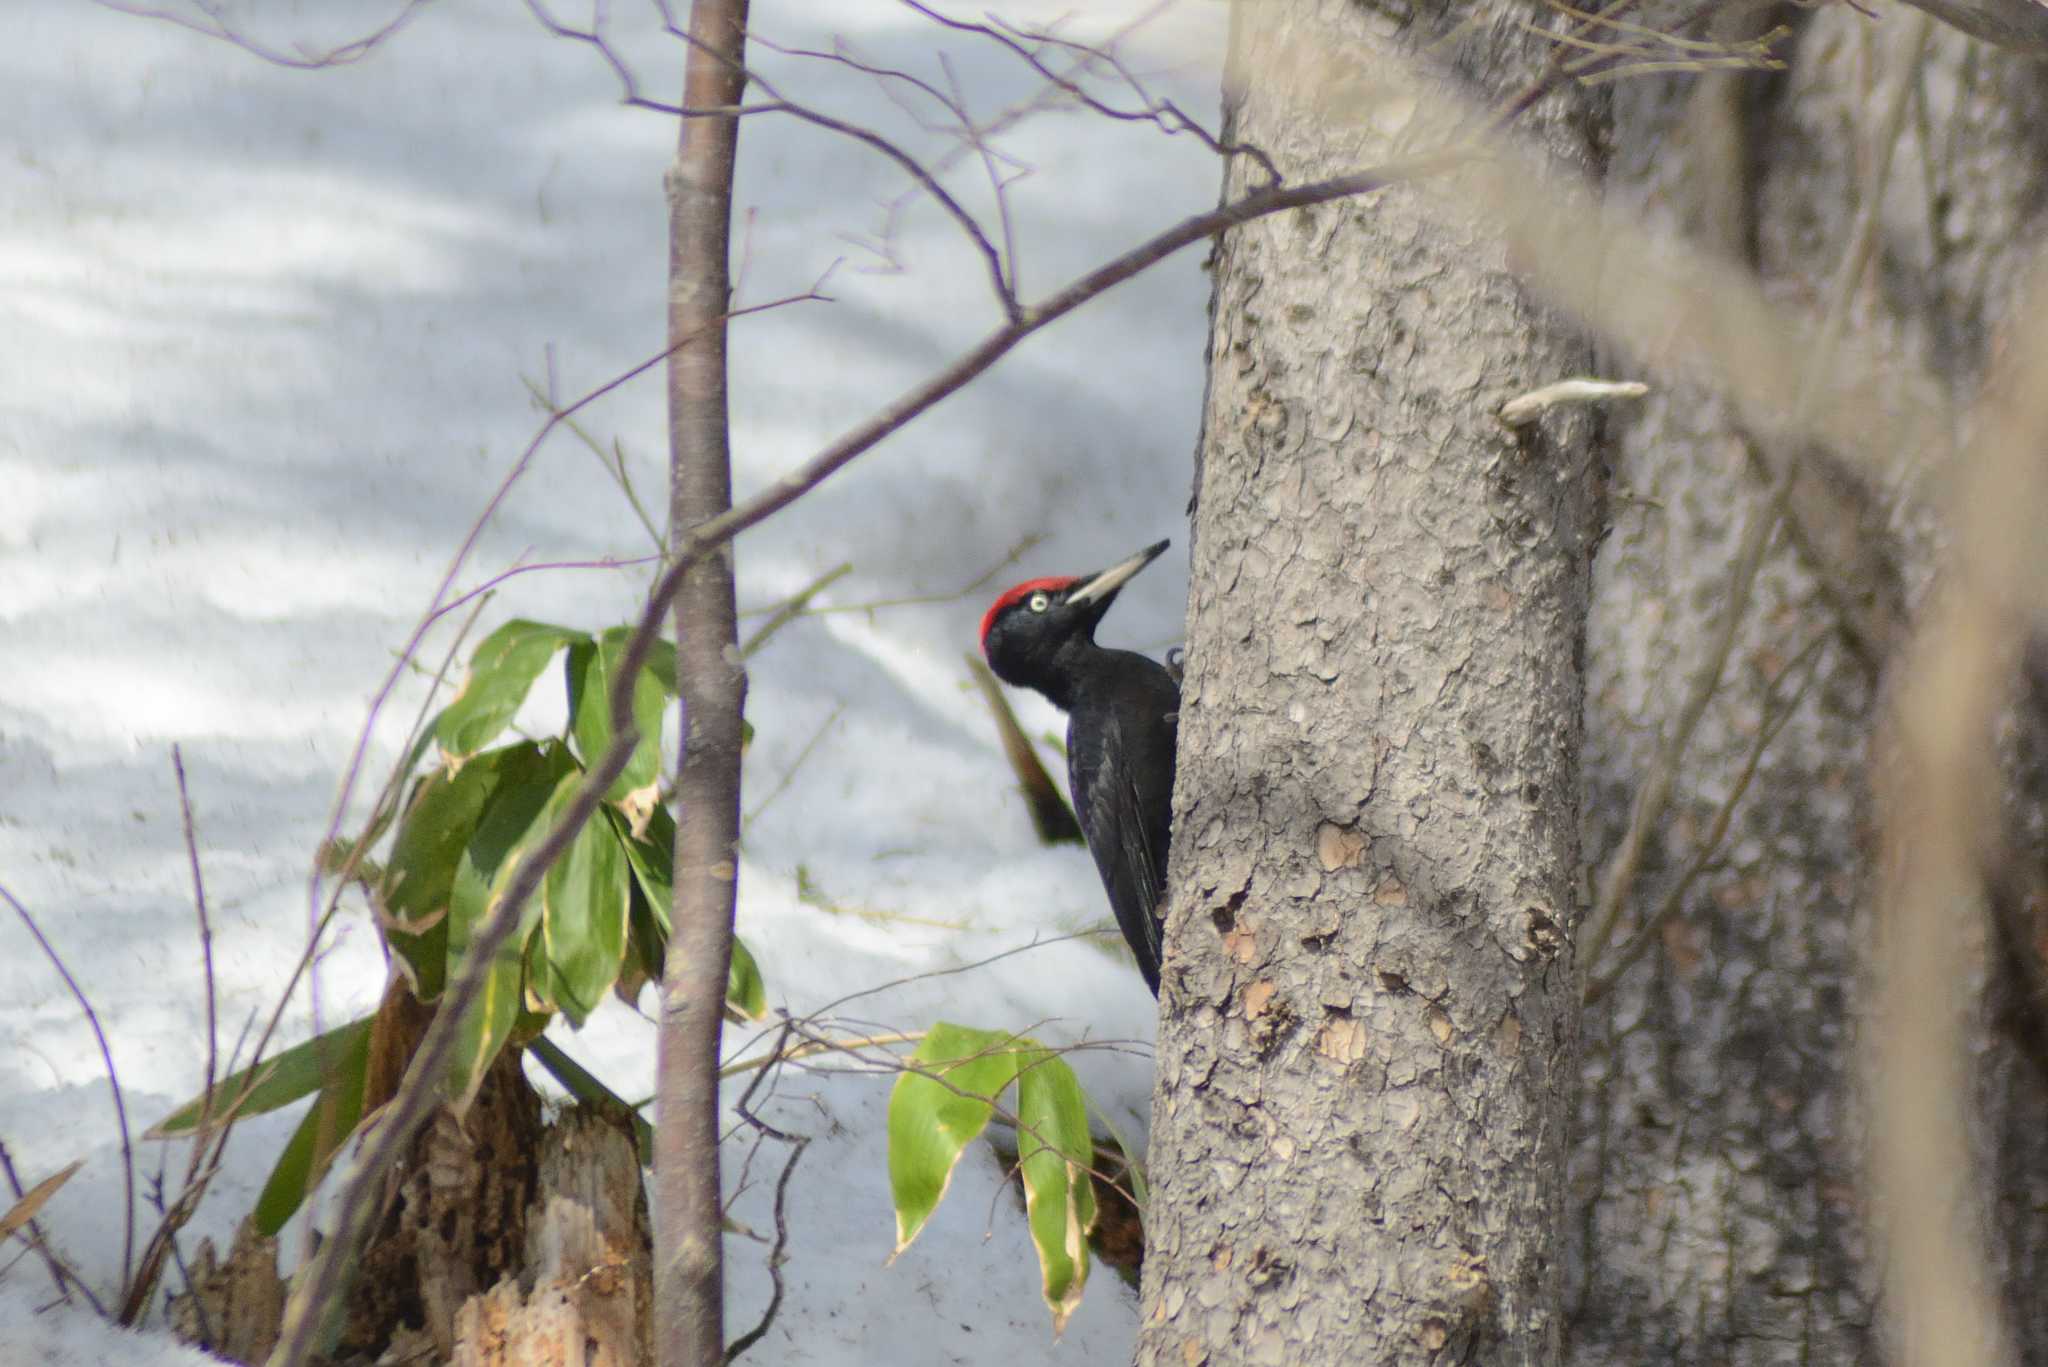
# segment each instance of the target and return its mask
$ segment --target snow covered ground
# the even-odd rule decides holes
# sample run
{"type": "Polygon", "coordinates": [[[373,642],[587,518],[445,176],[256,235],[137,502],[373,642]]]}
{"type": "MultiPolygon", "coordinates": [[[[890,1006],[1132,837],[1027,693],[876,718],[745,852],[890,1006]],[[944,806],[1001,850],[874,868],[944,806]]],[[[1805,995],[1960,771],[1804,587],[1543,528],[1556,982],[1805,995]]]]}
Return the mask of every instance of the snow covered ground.
{"type": "MultiPolygon", "coordinates": [[[[98,1008],[138,1132],[201,1085],[200,961],[168,747],[183,746],[206,879],[226,1037],[271,1004],[308,934],[307,870],[371,696],[466,531],[539,426],[527,381],[576,396],[662,349],[669,118],[620,106],[617,81],[590,48],[549,37],[521,4],[440,0],[360,64],[290,71],[177,27],[85,4],[15,6],[0,66],[0,663],[0,882],[31,911],[98,1008]]],[[[1033,340],[979,383],[738,544],[742,607],[765,609],[842,561],[854,566],[820,601],[837,608],[943,595],[944,599],[803,617],[752,659],[741,931],[760,957],[773,1003],[794,1009],[1098,924],[1107,912],[1085,852],[1038,847],[963,662],[984,604],[1008,579],[1097,568],[1163,535],[1177,550],[1125,592],[1104,637],[1158,651],[1180,635],[1189,459],[1199,410],[1206,283],[1190,250],[1033,340]],[[955,597],[1029,537],[1043,538],[979,590],[955,597]]],[[[733,403],[739,492],[757,488],[945,362],[999,321],[982,260],[927,200],[888,220],[906,182],[888,163],[829,133],[762,116],[741,136],[742,305],[804,292],[831,267],[828,295],[736,324],[733,403]]],[[[758,1357],[787,1363],[1109,1361],[1128,1356],[1135,1302],[1100,1269],[1062,1342],[1052,1343],[1022,1222],[987,1157],[970,1157],[928,1233],[894,1265],[881,1124],[886,1079],[793,1072],[767,1114],[815,1137],[793,1188],[789,1298],[758,1357]]],[[[71,997],[11,910],[0,911],[0,1137],[26,1183],[83,1157],[87,1166],[45,1211],[44,1224],[103,1294],[119,1282],[124,1232],[120,1151],[99,1053],[71,997]]],[[[1027,298],[1215,201],[1218,166],[1194,140],[1072,112],[1035,115],[1000,141],[1021,166],[1012,223],[1027,298]]],[[[848,1013],[880,1030],[944,1019],[1068,1039],[1150,1040],[1152,1003],[1119,948],[1071,939],[864,999],[848,1013]]],[[[991,116],[1041,88],[1016,59],[888,0],[755,0],[756,31],[788,47],[846,45],[870,63],[911,68],[991,116]]],[[[648,535],[588,451],[564,435],[545,447],[457,580],[474,586],[516,564],[645,555],[648,535]]],[[[16,1244],[0,1264],[0,1361],[189,1362],[164,1336],[107,1347],[70,1311],[36,1315],[50,1282],[16,1244]]],[[[1188,111],[1213,120],[1222,5],[1178,0],[1129,41],[1130,58],[1188,111]]],[[[598,628],[626,619],[645,573],[581,568],[513,578],[482,625],[516,615],[598,628]]],[[[785,92],[936,151],[949,143],[857,71],[756,49],[785,92]]],[[[584,414],[593,435],[622,442],[649,507],[662,508],[663,398],[657,371],[584,414]]],[[[397,5],[297,0],[228,9],[273,47],[330,45],[376,27],[397,5]]],[[[373,931],[357,906],[321,963],[317,1012],[330,1027],[373,1004],[385,976],[373,931]]],[[[560,1042],[630,1096],[651,1090],[652,1026],[615,1006],[560,1042]]],[[[192,1233],[225,1239],[296,1116],[249,1122],[192,1233]]],[[[677,98],[681,50],[633,3],[614,6],[618,40],[652,98],[677,98]]],[[[1083,1054],[1083,1076],[1122,1126],[1143,1127],[1149,1055],[1083,1054]]],[[[732,1325],[751,1325],[768,1293],[761,1247],[729,1239],[732,1325]]],[[[381,777],[421,694],[413,677],[377,727],[368,771],[381,777]]],[[[1152,9],[1133,0],[1088,0],[1070,32],[1096,35],[1152,9]]],[[[948,180],[977,212],[991,208],[984,171],[967,161],[948,180]]],[[[1070,6],[1001,0],[1007,18],[1045,24],[1070,6]]],[[[1051,709],[1017,697],[1028,730],[1057,732],[1051,709]]],[[[735,1214],[766,1228],[765,1192],[755,1189],[735,1214]]],[[[303,1038],[314,1007],[301,995],[289,1030],[303,1038]]],[[[181,1156],[140,1145],[145,1173],[181,1156]]]]}

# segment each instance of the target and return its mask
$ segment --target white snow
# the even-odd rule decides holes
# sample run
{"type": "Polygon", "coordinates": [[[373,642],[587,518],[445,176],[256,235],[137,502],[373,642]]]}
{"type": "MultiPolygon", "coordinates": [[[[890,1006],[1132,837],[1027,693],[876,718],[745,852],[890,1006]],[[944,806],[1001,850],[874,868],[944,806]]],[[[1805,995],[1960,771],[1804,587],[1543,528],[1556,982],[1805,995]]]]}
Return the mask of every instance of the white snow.
{"type": "MultiPolygon", "coordinates": [[[[0,882],[32,912],[96,1005],[120,1074],[143,1178],[184,1159],[138,1134],[200,1087],[204,1057],[200,961],[168,748],[183,746],[212,914],[224,1048],[270,1005],[306,942],[308,868],[371,698],[467,530],[540,425],[526,380],[572,398],[662,348],[670,117],[621,106],[616,80],[590,48],[549,37],[520,5],[440,0],[360,64],[294,72],[175,26],[84,4],[17,7],[0,65],[0,695],[0,882]]],[[[743,607],[762,611],[843,560],[855,567],[820,600],[836,607],[955,592],[1031,535],[1044,539],[964,598],[803,617],[751,660],[746,805],[753,813],[811,747],[794,779],[746,827],[739,924],[779,1005],[800,1013],[859,989],[1053,940],[984,968],[911,983],[846,1005],[849,1029],[910,1030],[940,1018],[1069,1040],[1150,1040],[1152,1003],[1119,947],[1061,936],[1108,920],[1087,854],[1038,847],[964,663],[984,604],[1009,579],[1097,568],[1162,535],[1177,551],[1126,591],[1105,636],[1156,651],[1180,636],[1189,462],[1199,411],[1207,286],[1194,248],[1057,325],[737,546],[743,607]]],[[[733,394],[738,492],[758,489],[980,338],[1000,320],[981,256],[891,165],[837,136],[770,114],[744,125],[739,187],[743,306],[803,292],[829,270],[828,302],[797,303],[735,324],[733,394]]],[[[1129,1356],[1133,1296],[1100,1268],[1062,1342],[1052,1341],[1021,1216],[986,1152],[970,1155],[929,1231],[894,1265],[881,1121],[888,1079],[818,1068],[784,1075],[767,1116],[816,1138],[793,1182],[788,1299],[755,1359],[791,1363],[1104,1362],[1129,1356]]],[[[125,1226],[120,1152],[99,1052],[75,1004],[10,909],[0,907],[0,1136],[25,1184],[85,1158],[41,1223],[104,1298],[119,1284],[125,1226]]],[[[1027,299],[1215,202],[1218,165],[1193,139],[1071,111],[1034,113],[998,139],[1024,169],[1011,201],[1027,299]]],[[[885,0],[755,0],[755,30],[787,46],[831,46],[944,83],[941,50],[973,109],[989,117],[1042,89],[1014,58],[885,0]]],[[[456,579],[466,589],[523,562],[645,556],[648,537],[589,452],[564,433],[545,446],[456,579]]],[[[1004,0],[951,7],[1096,35],[1160,8],[1125,50],[1182,107],[1214,123],[1221,4],[1004,0]]],[[[56,1299],[40,1261],[13,1242],[0,1262],[0,1362],[192,1363],[152,1314],[143,1336],[119,1335],[56,1299]]],[[[514,615],[599,628],[628,618],[645,569],[528,573],[502,587],[479,630],[514,615]]],[[[883,129],[929,156],[951,145],[857,72],[756,48],[756,64],[789,95],[883,129]]],[[[664,401],[658,370],[581,416],[600,441],[622,441],[644,503],[663,509],[664,401]]],[[[276,48],[331,45],[376,27],[399,0],[230,5],[226,13],[276,48]]],[[[374,1004],[385,970],[358,898],[320,962],[318,1013],[330,1027],[374,1004]]],[[[183,1247],[228,1236],[297,1116],[250,1121],[183,1247]]],[[[652,1090],[652,1026],[612,1005],[562,1044],[630,1097],[652,1090]]],[[[1150,1046],[1076,1057],[1097,1100],[1134,1134],[1149,1108],[1150,1046]]],[[[650,99],[678,99],[681,51],[637,4],[616,6],[616,35],[650,99]]],[[[414,674],[380,719],[351,815],[363,812],[422,696],[414,674]]],[[[768,1295],[761,1245],[728,1239],[731,1333],[751,1325],[768,1295]]],[[[968,157],[946,183],[994,228],[986,173],[968,157]]],[[[755,1167],[735,1218],[766,1231],[773,1167],[755,1167]]],[[[1012,697],[1033,735],[1060,731],[1051,708],[1012,697]]],[[[452,621],[427,639],[427,669],[449,645],[452,621]]],[[[739,1181],[744,1135],[727,1145],[727,1183],[739,1181]]],[[[312,1026],[301,992],[287,1038],[312,1026]]]]}

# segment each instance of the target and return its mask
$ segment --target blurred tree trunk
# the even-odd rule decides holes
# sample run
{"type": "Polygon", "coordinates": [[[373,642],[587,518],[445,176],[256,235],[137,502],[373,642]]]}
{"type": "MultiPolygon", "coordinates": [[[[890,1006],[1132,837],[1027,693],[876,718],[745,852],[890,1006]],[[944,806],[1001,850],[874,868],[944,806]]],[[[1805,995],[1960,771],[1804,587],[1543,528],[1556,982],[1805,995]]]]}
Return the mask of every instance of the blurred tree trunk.
{"type": "MultiPolygon", "coordinates": [[[[1585,1074],[1576,1120],[1569,1251],[1572,1361],[1590,1364],[1860,1363],[1884,1360],[1883,1250],[1868,1230],[1861,1033],[1872,920],[1866,772],[1889,660],[1938,564],[1933,514],[1944,481],[1934,452],[1892,451],[1889,478],[1865,481],[1828,457],[1794,487],[1788,526],[1766,563],[1721,686],[1687,755],[1672,807],[1653,837],[1618,943],[1679,883],[1763,727],[1805,681],[1802,653],[1818,642],[1812,686],[1768,751],[1710,868],[1584,1018],[1585,1074]]],[[[1793,24],[1785,73],[1656,77],[1618,84],[1608,195],[1755,268],[1779,299],[1821,313],[1870,177],[1883,88],[1908,59],[1909,11],[1752,9],[1747,24],[1793,24]]],[[[1883,195],[1878,259],[1852,293],[1849,329],[1935,375],[1966,403],[1986,376],[2048,206],[2048,86],[2043,68],[1936,25],[1883,195]]],[[[1765,456],[1710,394],[1683,388],[1657,392],[1619,431],[1612,535],[1598,561],[1588,660],[1586,851],[1597,867],[1615,847],[1670,710],[1673,682],[1689,677],[1724,601],[1731,548],[1764,502],[1765,456]]],[[[2048,1362],[2048,1124],[2038,1052],[2020,1048],[2040,1014],[2019,988],[2039,975],[2038,926],[2001,947],[1965,924],[1977,947],[1974,1124],[1983,1201],[1974,1224],[1987,1232],[2024,1362],[2048,1362]]],[[[2003,903],[2012,915],[2040,908],[2040,766],[2013,746],[2017,863],[2003,903]]],[[[1675,3],[1639,12],[1651,23],[1680,12],[1675,3]]]]}
{"type": "MultiPolygon", "coordinates": [[[[1165,988],[1162,995],[1140,1362],[1548,1363],[1558,1360],[1568,1114],[1578,1066],[1578,1004],[1569,934],[1579,890],[1581,665],[1599,469],[1592,422],[1580,414],[1512,435],[1492,415],[1505,399],[1591,368],[1583,334],[1524,295],[1484,225],[1448,222],[1400,188],[1370,199],[1301,211],[1232,230],[1217,248],[1211,374],[1199,479],[1165,988]]],[[[1341,0],[1239,6],[1227,100],[1232,137],[1262,146],[1298,181],[1384,161],[1401,130],[1352,108],[1323,120],[1303,103],[1303,53],[1367,74],[1427,46],[1472,101],[1497,105],[1535,79],[1548,50],[1526,34],[1520,2],[1379,11],[1341,0]]],[[[1557,157],[1584,166],[1602,103],[1568,88],[1522,122],[1557,157]]],[[[1238,159],[1228,189],[1243,190],[1258,168],[1238,159]]]]}
{"type": "MultiPolygon", "coordinates": [[[[1586,1364],[1861,1363],[1884,1358],[1885,1255],[1869,1220],[1861,1029],[1873,926],[1867,770],[1889,665],[1940,562],[1941,452],[1880,451],[1877,477],[1827,451],[1809,452],[1753,591],[1732,596],[1733,548],[1766,510],[1775,459],[1714,396],[1605,356],[1598,372],[1657,385],[1649,403],[1615,417],[1611,473],[1578,425],[1513,445],[1485,417],[1502,398],[1588,366],[1575,344],[1515,291],[1484,235],[1421,213],[1398,192],[1232,231],[1217,250],[1211,381],[1200,474],[1140,1360],[1525,1362],[1586,1364]],[[1608,937],[1582,915],[1730,602],[1740,608],[1734,647],[1608,937]],[[1582,1039],[1570,982],[1575,968],[1592,984],[1582,1039]],[[1592,527],[1595,475],[1612,475],[1605,522],[1592,527]],[[1584,615],[1587,548],[1608,530],[1584,615]]],[[[1907,12],[1752,5],[1715,16],[1724,39],[1787,25],[1786,72],[1640,75],[1613,85],[1611,134],[1583,96],[1551,97],[1517,128],[1571,162],[1602,146],[1609,198],[1756,269],[1773,295],[1815,317],[1826,311],[1863,201],[1878,206],[1878,254],[1848,295],[1850,329],[1971,398],[1992,370],[2048,205],[2048,72],[1937,25],[1924,55],[1907,12]],[[1874,172],[1887,92],[1901,71],[1913,80],[1887,178],[1874,172]]],[[[1992,873],[1990,926],[1959,922],[1973,947],[1975,1203],[2023,1362],[2048,1362],[2048,1138],[2044,846],[2048,650],[2034,650],[2034,677],[2007,739],[2006,864],[1992,873]]],[[[1341,0],[1274,1],[1239,12],[1232,128],[1299,178],[1373,160],[1368,117],[1317,119],[1272,55],[1315,51],[1369,73],[1382,46],[1436,43],[1450,26],[1428,5],[1393,20],[1341,0]]],[[[1434,50],[1494,105],[1529,79],[1536,54],[1494,22],[1503,7],[1434,50]]],[[[1696,5],[1638,6],[1630,20],[1668,28],[1696,5]]]]}

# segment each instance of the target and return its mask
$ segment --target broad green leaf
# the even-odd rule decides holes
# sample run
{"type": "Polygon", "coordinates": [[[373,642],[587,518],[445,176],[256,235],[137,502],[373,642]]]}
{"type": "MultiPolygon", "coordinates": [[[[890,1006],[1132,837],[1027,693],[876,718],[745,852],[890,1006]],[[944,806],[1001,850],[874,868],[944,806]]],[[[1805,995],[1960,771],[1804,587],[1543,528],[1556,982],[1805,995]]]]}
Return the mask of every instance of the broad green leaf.
{"type": "Polygon", "coordinates": [[[367,1068],[370,1019],[356,1023],[362,1027],[335,1052],[327,1082],[285,1147],[258,1199],[254,1212],[259,1232],[273,1237],[323,1178],[333,1158],[351,1136],[360,1121],[367,1068]]]}
{"type": "Polygon", "coordinates": [[[275,1110],[318,1090],[354,1054],[361,1055],[366,1048],[372,1019],[367,1017],[334,1029],[278,1054],[260,1060],[253,1070],[246,1069],[215,1083],[211,1108],[207,1108],[205,1096],[185,1104],[144,1134],[149,1139],[174,1138],[194,1132],[200,1124],[202,1110],[208,1111],[208,1127],[221,1123],[230,1111],[238,1119],[275,1110]]]}
{"type": "MultiPolygon", "coordinates": [[[[528,951],[528,996],[535,1007],[562,1010],[578,1028],[617,979],[627,947],[632,878],[617,831],[607,819],[597,817],[586,823],[560,859],[547,872],[540,887],[541,919],[528,951]]],[[[567,810],[583,777],[579,770],[563,777],[539,822],[541,830],[551,827],[567,810]]]]}
{"type": "MultiPolygon", "coordinates": [[[[672,876],[675,829],[673,818],[665,807],[656,806],[642,836],[633,835],[628,821],[620,813],[608,812],[619,834],[635,879],[645,897],[661,941],[664,946],[670,927],[670,917],[673,900],[672,876]]],[[[652,976],[659,978],[661,970],[658,958],[650,970],[652,976]]]]}
{"type": "Polygon", "coordinates": [[[1017,1079],[1017,1036],[939,1022],[929,1029],[912,1059],[920,1070],[901,1073],[891,1095],[888,1113],[889,1169],[897,1232],[895,1256],[909,1246],[942,1199],[964,1148],[981,1135],[1002,1092],[1017,1079]]]}
{"type": "Polygon", "coordinates": [[[636,1004],[641,986],[647,981],[660,982],[663,974],[671,893],[668,870],[672,867],[673,825],[664,808],[657,807],[655,819],[650,825],[649,836],[656,835],[655,827],[665,827],[667,845],[632,836],[629,818],[612,808],[605,813],[619,839],[634,879],[629,918],[630,956],[617,988],[618,995],[629,1005],[636,1004]]]}
{"type": "Polygon", "coordinates": [[[530,741],[482,753],[456,771],[437,769],[415,785],[375,899],[381,928],[400,958],[417,999],[433,1001],[443,989],[448,962],[448,909],[457,869],[477,829],[483,811],[504,772],[523,773],[540,763],[540,743],[530,741]]]}
{"type": "Polygon", "coordinates": [[[1026,1194],[1027,1220],[1041,1266],[1042,1290],[1057,1336],[1080,1303],[1089,1268],[1088,1232],[1095,1225],[1096,1205],[1089,1169],[1095,1156],[1085,1096],[1070,1066],[1047,1049],[1019,1050],[1017,1115],[1020,1171],[1026,1194]]]}
{"type": "MultiPolygon", "coordinates": [[[[506,752],[499,777],[458,865],[450,897],[447,964],[453,977],[487,915],[499,902],[522,855],[545,837],[549,825],[541,819],[562,780],[576,773],[574,762],[560,743],[546,742],[525,752],[506,752]]],[[[497,951],[478,998],[463,1019],[454,1061],[444,1085],[457,1111],[465,1109],[488,1068],[512,1032],[521,1009],[525,943],[540,915],[541,898],[533,897],[524,909],[520,926],[497,951]]]]}
{"type": "Polygon", "coordinates": [[[636,877],[632,892],[628,923],[629,945],[627,956],[613,992],[628,1006],[636,1005],[642,986],[651,981],[658,981],[663,967],[664,942],[636,877]]]}
{"type": "MultiPolygon", "coordinates": [[[[626,817],[615,811],[609,812],[637,884],[631,923],[631,940],[640,971],[648,979],[660,982],[673,898],[672,882],[674,823],[666,808],[656,807],[644,838],[633,837],[626,817]]],[[[765,980],[750,949],[736,935],[727,988],[727,1004],[749,1019],[762,1019],[767,1011],[765,980]]]]}
{"type": "Polygon", "coordinates": [[[767,1013],[765,983],[753,955],[743,941],[735,934],[732,944],[732,956],[727,989],[727,1004],[751,1020],[761,1020],[767,1013]]]}
{"type": "Polygon", "coordinates": [[[570,628],[516,619],[501,626],[476,647],[462,690],[436,719],[435,734],[443,750],[460,761],[476,753],[494,739],[510,721],[554,653],[563,646],[590,641],[587,633],[570,628]]]}
{"type": "MultiPolygon", "coordinates": [[[[567,659],[572,735],[585,766],[595,765],[613,741],[611,696],[633,629],[629,627],[612,627],[593,641],[572,646],[567,659]]],[[[653,668],[643,668],[634,686],[632,711],[639,738],[628,764],[604,795],[608,802],[625,802],[631,794],[643,794],[641,810],[652,804],[659,779],[663,711],[673,688],[666,690],[653,668]]]]}

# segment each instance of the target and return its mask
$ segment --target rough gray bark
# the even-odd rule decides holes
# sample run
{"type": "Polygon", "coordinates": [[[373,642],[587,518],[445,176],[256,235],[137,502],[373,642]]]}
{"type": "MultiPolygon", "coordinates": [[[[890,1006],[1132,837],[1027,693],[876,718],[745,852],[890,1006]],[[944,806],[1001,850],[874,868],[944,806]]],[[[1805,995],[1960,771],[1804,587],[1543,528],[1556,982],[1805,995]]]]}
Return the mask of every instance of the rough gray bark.
{"type": "MultiPolygon", "coordinates": [[[[1941,484],[1926,452],[1900,451],[1889,482],[1861,483],[1820,452],[1820,473],[1795,488],[1792,522],[1767,563],[1720,691],[1688,753],[1676,802],[1654,837],[1623,940],[1691,862],[1801,651],[1820,641],[1814,684],[1768,752],[1714,864],[1611,992],[1588,1007],[1571,1202],[1572,1361],[1588,1364],[1862,1363],[1884,1359],[1882,1253],[1868,1234],[1860,1025],[1871,938],[1866,772],[1884,676],[1939,554],[1927,495],[1941,484]]],[[[1881,73],[1895,65],[1905,14],[1784,8],[1755,20],[1797,24],[1783,76],[1657,77],[1619,85],[1608,194],[1755,267],[1781,299],[1820,313],[1864,186],[1881,73]]],[[[2048,91],[2041,68],[1938,28],[1886,194],[1880,259],[1852,298],[1851,325],[1971,396],[1983,376],[2048,200],[2048,91]]],[[[1763,500],[1763,455],[1710,395],[1662,390],[1621,428],[1611,536],[1597,563],[1587,699],[1587,854],[1597,864],[1614,848],[1670,710],[1671,681],[1687,677],[1724,602],[1729,551],[1763,500]]],[[[2048,1311],[2037,1291],[2048,1246],[2048,1125],[2038,1071],[1993,1024],[2014,998],[1989,945],[1980,947],[1977,1125],[1990,1222],[2023,1361],[2048,1362],[2048,1311]]],[[[1654,24],[1687,8],[1673,3],[1642,12],[1654,24]]]]}
{"type": "MultiPolygon", "coordinates": [[[[1569,1095],[1577,1070],[1577,1001],[1569,933],[1578,897],[1580,666],[1597,484],[1591,423],[1570,417],[1517,440],[1491,417],[1506,398],[1588,369],[1587,344],[1520,291],[1483,225],[1447,223],[1399,188],[1369,200],[1300,211],[1230,231],[1217,251],[1210,387],[1199,486],[1142,1307],[1140,1362],[1555,1362],[1558,1357],[1561,1222],[1569,1095]]],[[[1491,105],[1527,85],[1545,54],[1520,28],[1516,3],[1382,15],[1341,0],[1299,0],[1240,9],[1233,60],[1246,85],[1229,96],[1234,137],[1264,146],[1290,178],[1310,178],[1385,156],[1387,131],[1354,114],[1319,126],[1284,73],[1306,51],[1362,71],[1460,32],[1436,53],[1459,71],[1466,95],[1491,105]]],[[[1541,104],[1526,123],[1555,154],[1583,163],[1597,105],[1572,90],[1541,104]]]]}

